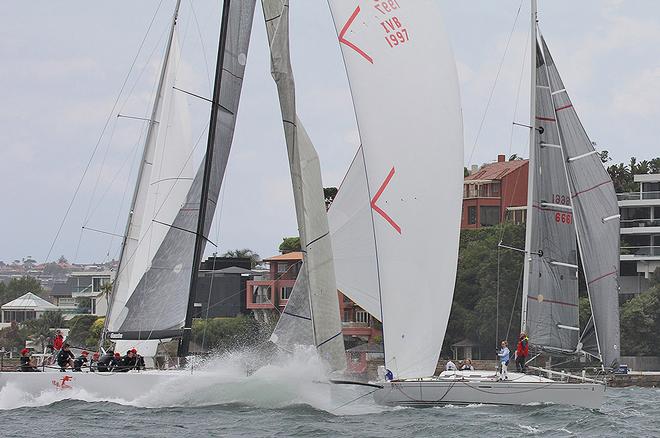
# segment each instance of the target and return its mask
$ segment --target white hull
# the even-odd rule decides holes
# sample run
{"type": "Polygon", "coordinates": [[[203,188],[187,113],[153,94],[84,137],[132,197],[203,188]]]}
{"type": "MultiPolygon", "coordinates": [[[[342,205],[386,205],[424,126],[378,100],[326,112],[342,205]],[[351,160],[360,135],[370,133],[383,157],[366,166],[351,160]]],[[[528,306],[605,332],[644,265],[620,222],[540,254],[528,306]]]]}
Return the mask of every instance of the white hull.
{"type": "Polygon", "coordinates": [[[8,372],[0,373],[0,399],[6,391],[23,393],[36,398],[48,392],[56,392],[59,398],[66,398],[69,393],[73,399],[83,394],[88,397],[106,400],[120,400],[126,402],[132,402],[145,395],[160,390],[176,388],[180,382],[199,377],[204,378],[204,372],[191,374],[189,371],[177,370],[159,371],[155,370],[138,372],[134,371],[122,373],[64,372],[42,372],[36,373],[8,372]]]}
{"type": "Polygon", "coordinates": [[[380,383],[384,387],[374,392],[374,399],[379,404],[394,406],[417,406],[421,407],[454,404],[460,405],[479,404],[522,405],[544,403],[563,404],[595,409],[602,407],[606,386],[595,383],[567,383],[554,381],[540,377],[510,372],[508,380],[498,381],[492,373],[467,372],[445,373],[438,378],[396,381],[380,383]]]}

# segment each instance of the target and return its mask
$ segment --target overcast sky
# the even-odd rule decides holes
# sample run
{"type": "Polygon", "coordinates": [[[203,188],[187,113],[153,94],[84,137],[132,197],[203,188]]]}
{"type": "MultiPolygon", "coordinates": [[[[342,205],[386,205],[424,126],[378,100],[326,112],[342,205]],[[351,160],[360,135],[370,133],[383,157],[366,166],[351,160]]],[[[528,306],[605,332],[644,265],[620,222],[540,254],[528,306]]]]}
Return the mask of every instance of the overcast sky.
{"type": "MultiPolygon", "coordinates": [[[[15,0],[3,2],[0,25],[0,260],[9,261],[30,255],[43,262],[99,138],[91,166],[49,258],[64,256],[75,262],[103,261],[118,256],[119,239],[88,231],[81,232],[81,226],[122,234],[145,124],[115,117],[118,112],[136,117],[148,114],[174,0],[118,0],[107,2],[37,0],[29,2],[15,0]],[[156,16],[113,114],[111,110],[153,16],[156,16]],[[110,114],[108,128],[100,135],[110,114]]],[[[540,0],[540,25],[578,112],[590,136],[618,162],[633,156],[643,159],[660,155],[657,128],[660,117],[660,2],[652,0],[540,0]]],[[[275,88],[269,73],[269,60],[262,13],[257,8],[236,132],[220,205],[211,234],[219,250],[250,247],[264,257],[275,254],[283,236],[297,235],[286,153],[275,88]]],[[[529,0],[524,0],[483,127],[479,128],[521,0],[440,1],[458,65],[464,116],[466,166],[493,161],[498,153],[527,155],[527,130],[512,127],[512,120],[527,123],[529,103],[529,0]]],[[[339,184],[359,142],[358,134],[341,57],[328,7],[324,0],[291,0],[292,46],[299,104],[298,112],[320,154],[325,187],[339,184]]],[[[209,97],[220,15],[220,0],[194,0],[194,15],[189,0],[184,0],[179,25],[183,62],[178,87],[209,97]]],[[[199,138],[208,120],[208,104],[192,97],[189,104],[193,117],[193,136],[199,138]]]]}

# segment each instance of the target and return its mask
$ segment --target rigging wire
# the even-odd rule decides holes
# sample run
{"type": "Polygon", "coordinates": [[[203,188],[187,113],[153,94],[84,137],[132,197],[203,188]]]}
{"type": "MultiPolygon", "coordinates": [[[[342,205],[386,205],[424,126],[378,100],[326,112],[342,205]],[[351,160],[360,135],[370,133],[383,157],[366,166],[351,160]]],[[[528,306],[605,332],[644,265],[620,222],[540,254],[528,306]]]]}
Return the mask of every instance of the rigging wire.
{"type": "Polygon", "coordinates": [[[521,1],[515,16],[514,22],[508,37],[503,55],[499,64],[496,76],[490,91],[486,106],[484,110],[478,130],[469,156],[468,163],[472,163],[473,156],[482,130],[484,125],[485,121],[500,75],[510,44],[513,35],[515,30],[524,0],[521,1]]]}
{"type": "Polygon", "coordinates": [[[64,216],[57,230],[56,234],[44,259],[45,263],[49,260],[50,256],[68,216],[76,199],[86,175],[90,168],[91,164],[113,115],[126,85],[140,54],[162,4],[164,0],[160,0],[143,38],[134,57],[128,72],[120,88],[119,93],[116,98],[105,122],[100,135],[94,147],[91,155],[80,179],[75,189],[71,200],[69,203],[64,216]]]}

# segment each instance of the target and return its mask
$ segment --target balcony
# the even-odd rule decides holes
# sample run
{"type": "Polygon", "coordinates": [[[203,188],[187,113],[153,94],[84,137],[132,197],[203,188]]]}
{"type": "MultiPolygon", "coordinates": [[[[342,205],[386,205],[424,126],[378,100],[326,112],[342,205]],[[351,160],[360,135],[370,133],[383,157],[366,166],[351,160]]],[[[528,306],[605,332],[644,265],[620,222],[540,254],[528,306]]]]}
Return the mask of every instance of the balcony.
{"type": "Polygon", "coordinates": [[[617,201],[632,201],[649,200],[653,200],[660,199],[660,191],[648,191],[644,192],[637,192],[617,193],[617,201]]]}
{"type": "Polygon", "coordinates": [[[625,256],[642,256],[651,257],[660,256],[660,246],[623,246],[620,248],[622,259],[624,255],[625,256]]]}
{"type": "Polygon", "coordinates": [[[621,220],[620,223],[621,228],[627,228],[650,227],[660,227],[660,219],[643,218],[641,219],[635,219],[621,220]]]}

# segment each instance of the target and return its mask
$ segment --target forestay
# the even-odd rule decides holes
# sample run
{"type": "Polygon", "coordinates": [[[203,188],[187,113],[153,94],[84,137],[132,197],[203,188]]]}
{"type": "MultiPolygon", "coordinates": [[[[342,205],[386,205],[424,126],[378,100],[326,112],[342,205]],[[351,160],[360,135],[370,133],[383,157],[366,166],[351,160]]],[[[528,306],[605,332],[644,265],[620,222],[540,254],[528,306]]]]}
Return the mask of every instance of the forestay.
{"type": "Polygon", "coordinates": [[[577,230],[580,253],[591,304],[594,326],[603,364],[612,367],[619,359],[620,332],[618,302],[619,231],[620,224],[617,199],[613,184],[578,117],[549,51],[545,40],[541,37],[549,79],[553,107],[560,132],[572,202],[574,224],[577,230]]]}
{"type": "MultiPolygon", "coordinates": [[[[191,183],[189,178],[183,179],[182,164],[190,161],[189,153],[181,154],[190,143],[189,136],[183,144],[168,135],[162,139],[167,144],[162,153],[171,162],[176,169],[175,173],[147,175],[146,170],[138,183],[137,196],[116,283],[113,301],[109,315],[108,329],[111,339],[142,339],[170,337],[180,335],[186,314],[198,216],[204,167],[202,162],[191,183]],[[163,184],[158,190],[158,200],[151,203],[144,195],[154,183],[163,184]],[[158,205],[158,211],[148,211],[149,205],[158,205]],[[161,236],[159,241],[150,238],[152,232],[161,236]],[[178,198],[174,196],[175,190],[166,190],[171,186],[175,187],[178,198]]],[[[208,193],[208,206],[204,223],[204,236],[208,236],[231,146],[247,55],[255,1],[231,2],[230,16],[223,62],[220,97],[220,105],[211,111],[218,111],[211,176],[208,193]]],[[[150,158],[159,154],[145,152],[144,167],[160,168],[150,158]]],[[[165,95],[177,92],[168,86],[160,89],[165,95]]],[[[158,118],[159,133],[167,123],[158,118]]],[[[173,116],[171,123],[178,123],[181,118],[173,116]]],[[[177,70],[167,63],[165,69],[177,70]]]]}
{"type": "MultiPolygon", "coordinates": [[[[379,286],[381,314],[384,330],[386,365],[398,379],[431,376],[435,371],[450,312],[456,273],[462,190],[463,137],[458,84],[453,54],[443,28],[439,5],[433,0],[375,2],[371,0],[329,0],[350,83],[362,144],[362,148],[352,165],[365,167],[354,169],[343,184],[337,202],[347,192],[360,191],[351,202],[340,202],[333,206],[333,215],[341,215],[333,239],[336,253],[348,258],[354,250],[356,265],[375,248],[377,268],[373,273],[370,264],[362,262],[365,272],[351,269],[346,259],[337,265],[337,277],[344,293],[355,296],[346,285],[359,285],[364,289],[379,286]],[[366,230],[364,209],[370,212],[372,240],[357,234],[366,230]],[[364,281],[353,279],[355,275],[378,277],[364,281]]],[[[366,294],[373,298],[379,292],[366,290],[366,294]]],[[[357,303],[373,309],[375,303],[357,303]]]]}
{"type": "MultiPolygon", "coordinates": [[[[301,269],[301,278],[296,283],[298,287],[297,293],[308,293],[311,312],[313,341],[319,352],[327,361],[334,370],[345,369],[345,356],[331,244],[318,156],[308,136],[296,114],[295,89],[289,51],[289,9],[287,0],[262,0],[271,54],[272,75],[277,85],[288,153],[297,219],[304,262],[301,269]]],[[[292,316],[285,314],[285,318],[292,316]]]]}
{"type": "Polygon", "coordinates": [[[540,47],[535,43],[536,63],[536,94],[533,141],[530,147],[530,173],[528,219],[527,246],[528,254],[523,294],[527,297],[526,329],[532,344],[544,348],[573,353],[577,345],[579,336],[578,315],[577,251],[570,192],[565,175],[564,161],[548,78],[547,67],[540,47]]]}

